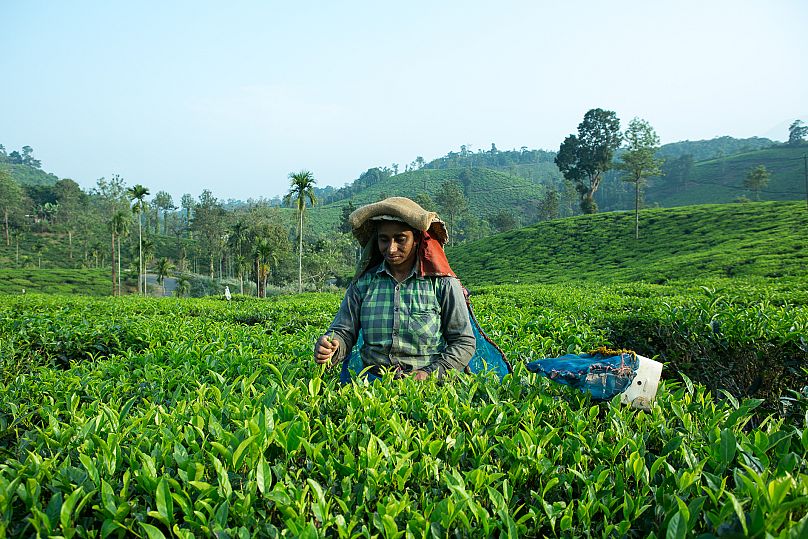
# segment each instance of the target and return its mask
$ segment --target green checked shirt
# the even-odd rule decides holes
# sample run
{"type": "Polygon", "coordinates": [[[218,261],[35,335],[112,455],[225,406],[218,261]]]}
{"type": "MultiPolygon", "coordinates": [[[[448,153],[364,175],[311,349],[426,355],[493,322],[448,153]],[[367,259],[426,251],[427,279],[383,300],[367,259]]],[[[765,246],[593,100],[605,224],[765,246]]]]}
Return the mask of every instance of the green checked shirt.
{"type": "Polygon", "coordinates": [[[360,350],[360,355],[365,366],[394,367],[399,366],[406,372],[421,370],[431,373],[435,370],[440,378],[449,369],[464,370],[475,351],[476,343],[463,293],[458,279],[450,277],[418,277],[416,271],[417,263],[408,277],[400,283],[393,279],[384,262],[376,268],[368,271],[349,287],[338,312],[328,331],[341,342],[334,361],[340,361],[352,350],[361,328],[364,343],[360,350]]]}

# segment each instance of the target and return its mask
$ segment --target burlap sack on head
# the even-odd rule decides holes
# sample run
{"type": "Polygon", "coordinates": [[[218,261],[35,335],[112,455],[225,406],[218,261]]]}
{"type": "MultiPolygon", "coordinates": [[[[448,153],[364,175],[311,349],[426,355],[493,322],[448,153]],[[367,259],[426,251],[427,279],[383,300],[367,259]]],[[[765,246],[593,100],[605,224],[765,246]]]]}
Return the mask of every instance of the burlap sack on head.
{"type": "Polygon", "coordinates": [[[403,197],[391,197],[381,201],[360,207],[350,214],[348,220],[354,235],[363,247],[372,239],[375,230],[376,222],[372,218],[387,215],[399,218],[413,228],[428,233],[442,245],[445,245],[448,240],[448,233],[444,222],[439,219],[436,213],[425,210],[418,204],[410,199],[403,197]]]}

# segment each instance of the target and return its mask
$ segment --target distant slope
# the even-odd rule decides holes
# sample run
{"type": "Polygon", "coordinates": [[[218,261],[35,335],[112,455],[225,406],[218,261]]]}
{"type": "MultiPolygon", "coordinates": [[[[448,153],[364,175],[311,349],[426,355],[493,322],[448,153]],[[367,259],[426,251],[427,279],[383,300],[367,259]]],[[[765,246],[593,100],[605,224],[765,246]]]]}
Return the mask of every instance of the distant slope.
{"type": "Polygon", "coordinates": [[[667,160],[688,154],[692,156],[695,161],[699,161],[771,147],[777,143],[767,138],[754,137],[743,139],[738,139],[727,136],[706,140],[691,141],[687,140],[662,145],[656,155],[667,160]]]}
{"type": "Polygon", "coordinates": [[[749,170],[763,164],[772,175],[769,184],[760,194],[761,200],[786,200],[805,199],[805,183],[803,155],[808,154],[808,145],[796,146],[779,145],[773,147],[731,155],[724,158],[707,160],[695,163],[692,179],[686,186],[674,186],[664,178],[653,180],[654,184],[650,187],[646,198],[650,204],[656,202],[666,207],[695,204],[732,202],[739,196],[753,197],[752,193],[742,185],[749,170]]]}
{"type": "Polygon", "coordinates": [[[59,178],[55,175],[34,167],[22,164],[0,163],[0,167],[5,167],[12,179],[24,186],[50,186],[55,185],[59,178]]]}
{"type": "Polygon", "coordinates": [[[33,268],[19,269],[6,269],[0,268],[0,294],[42,293],[47,294],[78,294],[96,296],[109,295],[111,289],[109,269],[37,269],[33,268]]]}
{"type": "Polygon", "coordinates": [[[583,280],[664,282],[675,279],[738,276],[757,276],[769,278],[784,276],[805,276],[808,272],[808,251],[805,247],[808,213],[804,202],[758,203],[696,206],[641,211],[640,240],[636,241],[633,235],[633,213],[617,212],[555,220],[497,235],[481,241],[448,249],[449,261],[465,285],[509,283],[548,283],[583,280]]]}
{"type": "MultiPolygon", "coordinates": [[[[539,199],[544,191],[542,187],[527,179],[484,168],[470,168],[469,173],[469,183],[467,189],[470,211],[479,218],[490,218],[502,209],[514,209],[527,202],[539,199]]],[[[424,192],[434,199],[445,181],[458,180],[463,169],[419,169],[390,177],[357,193],[350,201],[356,206],[371,203],[390,196],[402,196],[413,198],[424,192]]],[[[350,200],[341,201],[307,210],[307,221],[314,231],[323,232],[337,228],[344,207],[350,200]]],[[[286,209],[287,213],[294,210],[286,209]]]]}

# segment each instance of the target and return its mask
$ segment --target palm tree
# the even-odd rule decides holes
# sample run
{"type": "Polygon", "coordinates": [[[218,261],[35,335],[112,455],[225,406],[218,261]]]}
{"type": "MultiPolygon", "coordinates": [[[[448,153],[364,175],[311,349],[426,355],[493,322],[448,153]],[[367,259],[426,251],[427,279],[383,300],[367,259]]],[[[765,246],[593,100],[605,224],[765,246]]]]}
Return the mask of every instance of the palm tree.
{"type": "Polygon", "coordinates": [[[146,289],[148,273],[147,269],[149,263],[156,257],[156,246],[153,240],[147,237],[142,240],[142,249],[143,271],[144,276],[143,277],[144,294],[146,293],[146,289]]]}
{"type": "Polygon", "coordinates": [[[170,275],[174,268],[174,264],[166,257],[163,257],[158,260],[156,268],[157,276],[157,283],[161,285],[163,290],[163,296],[165,296],[165,291],[164,278],[170,275]]]}
{"type": "Polygon", "coordinates": [[[248,227],[244,221],[238,220],[231,226],[231,232],[228,237],[231,242],[235,244],[236,254],[234,258],[240,282],[240,294],[244,295],[243,284],[243,272],[246,262],[246,260],[242,251],[242,244],[247,239],[248,227]]]}
{"type": "MultiPolygon", "coordinates": [[[[112,258],[113,270],[113,288],[115,285],[115,267],[116,263],[115,248],[115,243],[117,240],[117,295],[121,296],[121,255],[120,240],[121,236],[126,236],[129,232],[129,220],[125,211],[119,211],[114,214],[110,224],[112,230],[113,248],[112,258]]],[[[112,295],[115,295],[114,290],[112,295]]]]}
{"type": "Polygon", "coordinates": [[[256,280],[258,297],[262,298],[266,296],[266,286],[271,264],[277,264],[278,260],[270,243],[266,238],[260,238],[255,245],[256,276],[256,280]]]}
{"type": "Polygon", "coordinates": [[[175,295],[178,297],[184,297],[189,295],[191,289],[191,285],[189,280],[185,277],[179,277],[177,281],[177,286],[175,290],[175,295]]]}
{"type": "Polygon", "coordinates": [[[141,217],[148,207],[144,197],[149,196],[149,190],[140,184],[137,184],[127,189],[127,194],[132,202],[132,210],[134,214],[138,216],[139,244],[138,286],[139,293],[145,294],[145,282],[143,279],[143,266],[142,243],[142,221],[141,217]]]}
{"type": "Polygon", "coordinates": [[[290,190],[283,200],[284,205],[291,206],[293,202],[296,202],[298,214],[299,259],[299,292],[302,293],[302,265],[303,231],[304,213],[306,206],[306,198],[310,201],[311,206],[316,205],[317,201],[314,191],[314,186],[316,182],[311,172],[306,170],[302,170],[297,173],[290,173],[289,177],[290,181],[290,190]]]}

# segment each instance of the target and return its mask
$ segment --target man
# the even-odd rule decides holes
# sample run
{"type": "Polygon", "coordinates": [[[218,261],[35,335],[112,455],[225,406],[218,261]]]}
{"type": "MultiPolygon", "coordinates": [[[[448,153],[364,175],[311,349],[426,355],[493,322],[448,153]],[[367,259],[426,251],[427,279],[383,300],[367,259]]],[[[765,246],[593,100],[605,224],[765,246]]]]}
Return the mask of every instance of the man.
{"type": "Polygon", "coordinates": [[[451,369],[463,370],[475,352],[476,343],[462,289],[459,282],[449,266],[442,246],[448,238],[445,226],[434,212],[428,212],[410,199],[394,197],[358,209],[348,217],[354,234],[364,248],[363,260],[354,280],[348,289],[337,314],[326,334],[319,338],[315,347],[315,362],[332,366],[337,364],[349,354],[357,341],[361,330],[363,339],[360,354],[363,365],[378,377],[384,370],[394,370],[396,376],[411,375],[418,381],[432,376],[441,377],[451,369]]]}

